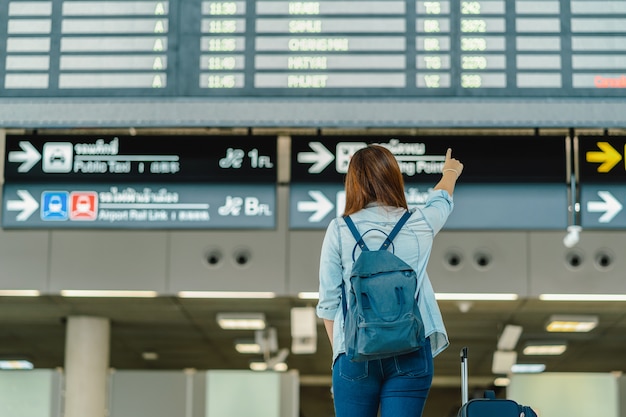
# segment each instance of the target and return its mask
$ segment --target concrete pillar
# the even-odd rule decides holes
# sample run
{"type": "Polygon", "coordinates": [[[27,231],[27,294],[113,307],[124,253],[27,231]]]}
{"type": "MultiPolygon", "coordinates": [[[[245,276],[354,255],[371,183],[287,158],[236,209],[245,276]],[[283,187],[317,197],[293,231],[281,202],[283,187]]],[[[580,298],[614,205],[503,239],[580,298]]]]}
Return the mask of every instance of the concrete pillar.
{"type": "Polygon", "coordinates": [[[81,316],[68,317],[67,325],[65,355],[65,410],[64,417],[105,417],[107,389],[107,380],[109,364],[110,325],[109,319],[95,317],[81,316]]]}

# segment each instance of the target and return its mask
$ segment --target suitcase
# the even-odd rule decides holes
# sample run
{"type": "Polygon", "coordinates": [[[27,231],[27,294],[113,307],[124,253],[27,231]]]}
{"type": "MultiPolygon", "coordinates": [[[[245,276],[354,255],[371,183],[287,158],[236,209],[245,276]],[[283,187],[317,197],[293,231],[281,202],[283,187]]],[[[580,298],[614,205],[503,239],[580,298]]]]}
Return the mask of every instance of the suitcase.
{"type": "Polygon", "coordinates": [[[537,415],[531,407],[521,405],[512,400],[506,399],[496,399],[494,390],[486,390],[484,394],[484,398],[477,398],[468,400],[468,364],[467,360],[468,352],[468,348],[464,347],[461,351],[461,379],[462,405],[458,413],[458,417],[537,417],[537,415]]]}

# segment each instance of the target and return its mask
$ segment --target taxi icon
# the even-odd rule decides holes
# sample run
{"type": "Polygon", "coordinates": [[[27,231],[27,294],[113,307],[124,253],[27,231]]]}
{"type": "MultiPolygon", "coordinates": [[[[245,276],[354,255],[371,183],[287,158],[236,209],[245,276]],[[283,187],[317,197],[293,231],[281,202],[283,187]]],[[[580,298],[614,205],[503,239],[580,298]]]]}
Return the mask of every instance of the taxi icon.
{"type": "Polygon", "coordinates": [[[72,171],[73,155],[73,144],[68,142],[48,142],[43,145],[42,160],[42,170],[46,173],[68,173],[72,171]]]}
{"type": "Polygon", "coordinates": [[[52,165],[60,164],[64,164],[65,162],[65,157],[63,153],[60,149],[56,149],[49,157],[49,163],[52,165]]]}

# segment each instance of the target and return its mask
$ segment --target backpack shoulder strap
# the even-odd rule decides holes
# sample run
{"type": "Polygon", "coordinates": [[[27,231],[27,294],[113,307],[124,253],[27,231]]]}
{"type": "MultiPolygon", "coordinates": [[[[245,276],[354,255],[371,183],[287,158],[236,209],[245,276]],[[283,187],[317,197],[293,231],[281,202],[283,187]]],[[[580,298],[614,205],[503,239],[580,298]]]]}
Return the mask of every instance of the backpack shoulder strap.
{"type": "Polygon", "coordinates": [[[343,316],[344,324],[347,316],[347,306],[346,295],[345,284],[342,278],[341,289],[342,293],[341,302],[342,300],[342,305],[343,316]]]}
{"type": "Polygon", "coordinates": [[[358,231],[354,223],[350,217],[346,215],[347,216],[343,216],[344,219],[347,225],[354,237],[357,242],[357,244],[361,249],[363,251],[368,251],[369,249],[365,243],[362,237],[358,231]]]}
{"type": "Polygon", "coordinates": [[[414,212],[416,210],[407,210],[403,215],[389,234],[381,246],[379,250],[387,250],[390,245],[391,245],[393,240],[399,232],[406,222],[414,212]]]}

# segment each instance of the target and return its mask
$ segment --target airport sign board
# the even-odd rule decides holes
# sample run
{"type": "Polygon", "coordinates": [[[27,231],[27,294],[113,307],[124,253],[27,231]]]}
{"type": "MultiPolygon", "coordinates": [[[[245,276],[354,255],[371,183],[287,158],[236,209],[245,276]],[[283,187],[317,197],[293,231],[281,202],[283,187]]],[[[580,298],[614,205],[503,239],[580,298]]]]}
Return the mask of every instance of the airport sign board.
{"type": "Polygon", "coordinates": [[[16,228],[75,229],[79,228],[200,229],[266,229],[276,227],[276,136],[130,136],[89,134],[85,135],[11,135],[7,136],[4,166],[5,181],[2,198],[2,228],[16,228]]]}
{"type": "Polygon", "coordinates": [[[274,229],[276,225],[276,190],[273,184],[240,185],[236,184],[145,184],[131,183],[107,184],[102,183],[86,184],[40,184],[5,184],[3,188],[3,206],[2,227],[6,229],[216,229],[274,229]]]}
{"type": "Polygon", "coordinates": [[[24,136],[10,135],[6,137],[5,182],[23,181],[88,182],[100,181],[105,182],[204,182],[211,181],[249,183],[276,182],[276,136],[270,136],[129,136],[92,134],[88,135],[36,135],[24,136]]]}
{"type": "Polygon", "coordinates": [[[370,144],[378,144],[387,148],[393,153],[407,182],[422,182],[435,184],[441,174],[447,149],[452,148],[452,155],[464,163],[463,181],[477,183],[543,183],[547,182],[565,183],[567,178],[566,157],[566,138],[562,136],[502,136],[492,135],[470,136],[461,135],[453,136],[292,136],[291,181],[301,183],[319,182],[334,183],[343,183],[351,156],[358,150],[370,144]]]}
{"type": "MultiPolygon", "coordinates": [[[[457,185],[453,196],[454,209],[445,226],[445,230],[565,230],[567,226],[567,188],[565,184],[470,184],[457,185]]],[[[343,187],[337,184],[291,184],[290,216],[290,229],[325,229],[332,219],[342,215],[345,204],[345,193],[343,187]]],[[[405,184],[405,193],[409,207],[423,207],[432,186],[425,184],[405,184]]]]}

